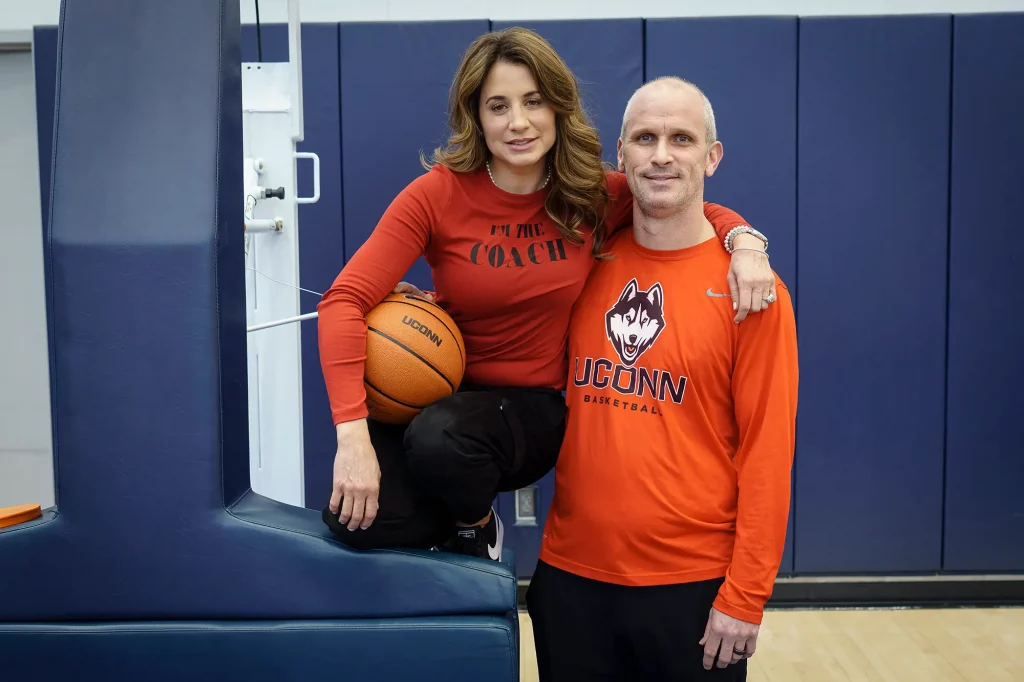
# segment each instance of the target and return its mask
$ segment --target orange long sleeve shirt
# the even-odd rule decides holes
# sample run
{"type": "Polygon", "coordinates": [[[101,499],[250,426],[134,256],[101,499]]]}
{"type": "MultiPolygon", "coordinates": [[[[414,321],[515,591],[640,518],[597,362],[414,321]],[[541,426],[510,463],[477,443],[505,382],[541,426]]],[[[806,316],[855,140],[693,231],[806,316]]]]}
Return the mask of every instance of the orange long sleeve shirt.
{"type": "MultiPolygon", "coordinates": [[[[570,311],[593,265],[591,233],[581,247],[566,242],[544,210],[547,189],[524,195],[506,193],[493,185],[486,170],[458,174],[438,164],[409,184],[393,201],[366,242],[354,254],[318,304],[318,331],[320,359],[334,424],[367,417],[363,380],[367,329],[364,316],[394,288],[420,256],[424,256],[431,270],[436,302],[452,316],[464,338],[467,354],[466,381],[484,385],[542,386],[564,389],[566,373],[566,340],[570,311]]],[[[624,174],[610,171],[607,176],[610,202],[606,220],[611,228],[631,222],[632,200],[624,174]]],[[[705,203],[705,213],[722,239],[733,227],[746,224],[742,217],[727,208],[705,203]]],[[[724,263],[721,274],[724,279],[729,263],[724,263]]]]}
{"type": "Polygon", "coordinates": [[[729,257],[715,238],[677,251],[654,251],[636,244],[631,230],[622,230],[608,245],[615,258],[596,266],[574,308],[569,333],[568,429],[556,468],[556,489],[546,524],[540,558],[551,565],[592,579],[625,585],[647,586],[726,577],[714,604],[722,613],[759,624],[782,558],[790,504],[790,475],[795,439],[798,367],[795,321],[789,291],[777,277],[778,301],[736,325],[726,277],[729,257]]]}

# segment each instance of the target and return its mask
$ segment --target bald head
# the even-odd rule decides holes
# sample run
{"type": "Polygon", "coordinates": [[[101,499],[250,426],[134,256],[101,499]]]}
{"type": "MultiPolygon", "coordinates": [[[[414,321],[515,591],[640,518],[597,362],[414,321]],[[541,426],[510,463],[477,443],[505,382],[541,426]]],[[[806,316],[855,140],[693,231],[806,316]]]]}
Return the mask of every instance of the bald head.
{"type": "Polygon", "coordinates": [[[623,120],[621,136],[618,142],[618,168],[625,174],[634,198],[634,207],[644,216],[661,219],[673,215],[683,215],[697,205],[696,215],[703,215],[699,210],[703,196],[704,178],[713,175],[722,157],[722,144],[717,138],[711,104],[698,87],[684,80],[670,77],[652,81],[636,91],[627,105],[623,120]]]}
{"type": "Polygon", "coordinates": [[[717,134],[714,113],[711,103],[704,93],[694,84],[681,78],[673,76],[664,76],[648,82],[635,91],[627,103],[624,112],[620,133],[620,137],[625,138],[631,118],[631,112],[638,103],[643,104],[662,95],[671,93],[677,96],[682,96],[682,102],[694,97],[702,109],[705,129],[705,146],[708,150],[717,140],[717,134]]]}

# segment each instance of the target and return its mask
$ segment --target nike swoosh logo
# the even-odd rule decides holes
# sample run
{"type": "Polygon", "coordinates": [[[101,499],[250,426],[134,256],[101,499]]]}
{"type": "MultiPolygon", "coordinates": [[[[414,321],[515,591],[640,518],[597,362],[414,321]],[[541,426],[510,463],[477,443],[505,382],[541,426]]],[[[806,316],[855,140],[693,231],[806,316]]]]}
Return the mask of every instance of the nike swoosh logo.
{"type": "Polygon", "coordinates": [[[490,559],[496,561],[500,561],[503,542],[504,528],[501,520],[492,509],[492,513],[495,513],[495,517],[497,522],[497,535],[495,545],[488,544],[487,550],[490,559]]]}
{"type": "Polygon", "coordinates": [[[714,293],[711,287],[709,287],[706,292],[707,297],[731,297],[731,293],[714,293]]]}

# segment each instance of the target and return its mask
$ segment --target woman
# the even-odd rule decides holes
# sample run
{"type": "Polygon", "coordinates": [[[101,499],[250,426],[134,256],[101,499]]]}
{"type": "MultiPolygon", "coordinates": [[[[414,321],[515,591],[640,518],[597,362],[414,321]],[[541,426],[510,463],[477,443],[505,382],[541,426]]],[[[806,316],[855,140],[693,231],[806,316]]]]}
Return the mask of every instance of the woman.
{"type": "MultiPolygon", "coordinates": [[[[490,504],[497,493],[530,485],[554,467],[561,443],[566,408],[561,392],[567,379],[566,336],[570,311],[611,229],[630,223],[633,205],[624,176],[602,167],[600,138],[583,113],[575,78],[548,43],[533,32],[515,28],[480,36],[464,54],[450,92],[450,141],[435,153],[432,165],[397,196],[365,244],[352,257],[318,307],[320,355],[337,434],[333,492],[322,518],[341,541],[355,548],[409,547],[432,548],[499,559],[503,529],[490,504]],[[465,340],[468,367],[460,391],[427,407],[406,427],[368,421],[363,384],[367,312],[389,293],[421,254],[431,267],[438,303],[453,317],[465,340]]],[[[745,250],[734,252],[731,274],[753,283],[755,313],[773,278],[765,256],[745,250]]],[[[755,235],[729,233],[745,221],[730,210],[706,203],[705,214],[722,238],[736,239],[735,246],[763,250],[766,244],[755,235]]]]}

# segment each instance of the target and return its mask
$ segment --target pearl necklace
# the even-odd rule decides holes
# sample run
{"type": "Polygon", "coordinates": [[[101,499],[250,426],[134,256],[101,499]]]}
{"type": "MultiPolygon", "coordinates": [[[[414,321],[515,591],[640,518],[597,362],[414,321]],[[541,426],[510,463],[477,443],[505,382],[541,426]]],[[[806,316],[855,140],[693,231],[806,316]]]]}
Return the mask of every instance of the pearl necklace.
{"type": "MultiPolygon", "coordinates": [[[[548,185],[551,178],[551,170],[549,166],[544,182],[534,191],[539,191],[548,185]]],[[[491,169],[489,159],[486,163],[487,172],[494,186],[500,189],[494,179],[491,169]]]]}

